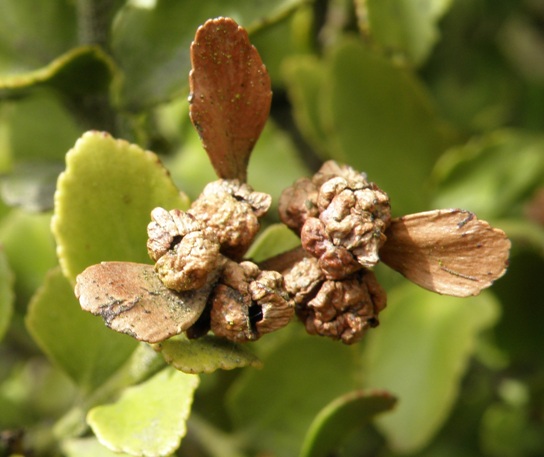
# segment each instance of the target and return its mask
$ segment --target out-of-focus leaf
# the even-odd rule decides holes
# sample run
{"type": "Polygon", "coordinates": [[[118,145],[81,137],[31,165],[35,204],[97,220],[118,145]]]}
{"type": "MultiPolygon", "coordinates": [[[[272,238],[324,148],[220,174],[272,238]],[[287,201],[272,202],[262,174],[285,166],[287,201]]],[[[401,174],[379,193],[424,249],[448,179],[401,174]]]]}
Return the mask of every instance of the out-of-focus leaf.
{"type": "Polygon", "coordinates": [[[433,200],[435,207],[459,207],[475,212],[480,218],[490,219],[512,215],[520,212],[520,205],[526,197],[531,195],[535,188],[544,184],[544,136],[510,131],[498,131],[450,150],[437,163],[434,173],[437,195],[433,200]]]}
{"type": "Polygon", "coordinates": [[[150,211],[158,205],[167,208],[186,208],[187,200],[176,188],[156,155],[122,140],[116,140],[107,134],[99,132],[87,132],[77,142],[75,146],[66,156],[67,169],[59,178],[55,200],[55,212],[52,224],[52,229],[57,242],[59,259],[65,275],[75,284],[75,277],[87,267],[108,260],[131,261],[141,263],[151,263],[146,248],[147,237],[146,228],[150,220],[150,211]]]}
{"type": "Polygon", "coordinates": [[[87,417],[88,422],[100,442],[115,452],[123,452],[131,455],[142,456],[168,456],[179,447],[181,440],[186,432],[186,421],[191,409],[194,391],[198,385],[200,379],[195,375],[185,374],[170,368],[163,370],[147,381],[139,385],[126,389],[115,403],[96,407],[91,410],[87,417]]]}
{"type": "Polygon", "coordinates": [[[422,64],[439,38],[438,22],[448,9],[452,0],[371,0],[367,1],[357,0],[359,25],[363,31],[368,33],[380,46],[385,52],[394,56],[407,59],[415,66],[422,64]]]}
{"type": "Polygon", "coordinates": [[[364,361],[365,385],[370,388],[385,389],[401,399],[396,410],[377,419],[378,425],[388,439],[391,446],[399,452],[414,452],[426,445],[446,419],[455,400],[461,379],[475,344],[478,333],[493,324],[498,316],[498,305],[491,295],[485,292],[477,297],[462,299],[432,294],[407,283],[395,289],[388,295],[388,306],[380,316],[380,328],[368,335],[364,361]]]}
{"type": "Polygon", "coordinates": [[[0,341],[1,341],[9,325],[11,317],[13,312],[14,294],[13,288],[14,278],[13,272],[12,272],[8,263],[4,249],[0,246],[0,341]]]}
{"type": "Polygon", "coordinates": [[[49,214],[34,214],[25,212],[19,209],[14,209],[4,217],[0,225],[0,241],[4,246],[5,252],[8,258],[10,266],[15,274],[15,288],[18,299],[25,303],[42,283],[47,272],[57,264],[54,241],[50,231],[50,224],[51,218],[49,214]]]}
{"type": "Polygon", "coordinates": [[[115,71],[114,63],[110,57],[97,46],[84,46],[71,50],[54,60],[46,66],[31,72],[8,77],[0,78],[0,95],[9,96],[18,96],[26,93],[31,86],[46,85],[70,96],[75,96],[108,90],[109,83],[115,71]]]}
{"type": "Polygon", "coordinates": [[[44,211],[53,209],[53,199],[58,176],[63,169],[63,164],[60,162],[35,162],[17,163],[12,173],[1,179],[1,186],[0,191],[4,202],[12,206],[20,206],[28,211],[44,211]]]}
{"type": "Polygon", "coordinates": [[[387,392],[377,392],[354,391],[337,398],[320,411],[312,423],[305,437],[300,457],[324,457],[334,454],[335,450],[344,438],[350,434],[353,430],[369,423],[376,415],[389,410],[395,406],[396,399],[387,392]]]}
{"type": "Polygon", "coordinates": [[[189,0],[162,0],[150,9],[129,1],[119,14],[114,28],[112,45],[115,56],[125,74],[125,82],[122,93],[123,104],[130,110],[138,110],[168,99],[187,86],[190,67],[189,54],[189,47],[197,28],[208,19],[220,16],[230,17],[251,32],[264,24],[273,22],[301,4],[304,0],[273,0],[265,2],[256,2],[249,0],[227,0],[219,2],[201,2],[198,8],[189,0]]]}
{"type": "Polygon", "coordinates": [[[0,105],[0,172],[6,172],[11,170],[14,163],[21,161],[62,161],[66,152],[73,144],[81,132],[75,121],[61,103],[60,98],[51,91],[43,89],[33,92],[32,97],[15,100],[5,100],[0,105]]]}
{"type": "Polygon", "coordinates": [[[37,2],[33,0],[20,0],[16,1],[4,0],[2,4],[2,14],[0,18],[0,72],[7,74],[21,73],[41,67],[72,47],[76,43],[77,33],[75,4],[62,0],[49,0],[45,2],[37,2]]]}
{"type": "Polygon", "coordinates": [[[154,345],[155,349],[161,352],[167,363],[171,365],[178,370],[191,374],[204,373],[210,373],[219,369],[228,370],[247,366],[260,367],[263,365],[256,356],[245,346],[209,335],[197,339],[189,340],[184,335],[180,335],[161,342],[154,345]]]}
{"type": "Polygon", "coordinates": [[[113,332],[105,327],[101,321],[81,310],[70,284],[58,268],[49,273],[43,285],[32,299],[26,319],[27,328],[42,350],[76,382],[84,389],[93,389],[106,380],[129,356],[138,344],[133,339],[113,332]]]}
{"type": "Polygon", "coordinates": [[[287,89],[293,106],[293,114],[298,126],[308,141],[324,158],[330,157],[331,149],[330,140],[323,119],[323,113],[320,107],[323,102],[323,94],[327,77],[323,63],[314,56],[298,56],[286,60],[283,67],[283,72],[285,76],[287,89]]]}
{"type": "Polygon", "coordinates": [[[260,370],[248,370],[236,380],[227,398],[229,410],[236,425],[244,436],[256,447],[262,451],[283,457],[296,455],[302,444],[303,437],[316,415],[326,404],[342,394],[356,387],[353,349],[330,341],[305,335],[286,339],[262,356],[264,368],[260,370]]]}
{"type": "Polygon", "coordinates": [[[251,259],[255,262],[260,262],[274,256],[290,250],[300,245],[300,238],[284,224],[280,224],[279,223],[267,227],[256,239],[249,250],[246,254],[246,257],[251,259]]]}
{"type": "Polygon", "coordinates": [[[335,159],[348,162],[353,167],[368,174],[369,180],[376,183],[390,195],[393,212],[410,213],[428,209],[425,185],[435,160],[449,142],[448,130],[434,111],[428,94],[414,74],[404,69],[398,68],[383,58],[373,53],[358,41],[348,39],[339,43],[332,51],[327,61],[330,83],[323,95],[326,101],[321,107],[324,111],[323,118],[331,139],[329,143],[337,145],[331,152],[335,159]]]}

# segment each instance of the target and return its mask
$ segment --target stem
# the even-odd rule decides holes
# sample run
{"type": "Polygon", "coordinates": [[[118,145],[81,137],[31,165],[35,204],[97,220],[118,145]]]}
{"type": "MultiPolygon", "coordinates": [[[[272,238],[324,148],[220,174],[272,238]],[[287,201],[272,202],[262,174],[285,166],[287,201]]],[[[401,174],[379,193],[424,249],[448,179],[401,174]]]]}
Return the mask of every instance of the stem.
{"type": "Polygon", "coordinates": [[[118,0],[77,0],[78,32],[79,43],[83,45],[91,44],[100,46],[104,49],[109,49],[109,40],[112,20],[118,8],[119,4],[118,0]]]}

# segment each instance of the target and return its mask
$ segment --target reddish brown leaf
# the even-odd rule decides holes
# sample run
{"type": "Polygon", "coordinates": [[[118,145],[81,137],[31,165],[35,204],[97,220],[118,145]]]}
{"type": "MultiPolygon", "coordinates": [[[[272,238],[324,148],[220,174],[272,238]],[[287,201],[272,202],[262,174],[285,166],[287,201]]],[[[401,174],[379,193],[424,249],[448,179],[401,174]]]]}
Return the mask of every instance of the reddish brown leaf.
{"type": "Polygon", "coordinates": [[[152,265],[123,262],[104,262],[88,268],[78,276],[75,292],[83,309],[103,318],[107,326],[114,330],[131,335],[138,340],[153,343],[159,342],[184,331],[196,321],[204,309],[209,289],[205,288],[195,291],[177,293],[165,287],[156,274],[152,265]]]}
{"type": "Polygon", "coordinates": [[[387,241],[380,250],[380,259],[389,266],[402,274],[413,282],[427,289],[443,294],[462,297],[476,295],[505,273],[508,262],[509,249],[511,244],[503,231],[491,227],[487,222],[478,220],[473,213],[457,209],[438,210],[408,215],[400,218],[394,219],[386,232],[387,241]]]}
{"type": "Polygon", "coordinates": [[[272,96],[270,78],[256,49],[251,45],[246,31],[230,18],[218,18],[208,21],[198,29],[191,50],[192,70],[190,74],[190,111],[191,119],[200,136],[214,168],[220,178],[246,181],[247,169],[250,154],[265,124],[269,113],[272,96]]]}

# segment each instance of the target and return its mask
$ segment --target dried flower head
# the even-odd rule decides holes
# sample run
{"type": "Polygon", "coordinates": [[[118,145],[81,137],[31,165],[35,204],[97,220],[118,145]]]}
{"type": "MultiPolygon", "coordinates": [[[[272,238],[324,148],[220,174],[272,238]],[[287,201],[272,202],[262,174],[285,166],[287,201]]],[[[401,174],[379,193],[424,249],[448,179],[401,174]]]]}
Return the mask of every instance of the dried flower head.
{"type": "Polygon", "coordinates": [[[341,340],[346,344],[352,344],[360,340],[365,334],[368,329],[375,327],[379,324],[378,315],[386,306],[386,295],[371,271],[364,269],[343,280],[327,280],[322,283],[315,297],[308,301],[306,305],[297,307],[297,314],[303,321],[309,334],[315,334],[341,340]]]}
{"type": "Polygon", "coordinates": [[[271,197],[267,194],[259,192],[254,192],[250,186],[237,180],[218,180],[207,185],[199,197],[193,203],[188,213],[215,233],[221,246],[221,253],[235,260],[240,260],[252,242],[260,227],[259,218],[267,212],[271,203],[271,197]]]}
{"type": "Polygon", "coordinates": [[[333,161],[328,161],[311,180],[300,180],[282,194],[280,201],[280,217],[290,227],[300,233],[302,244],[305,250],[320,260],[321,267],[329,279],[340,279],[362,268],[372,268],[379,260],[378,251],[385,241],[385,232],[390,220],[390,207],[388,195],[374,184],[367,181],[365,174],[357,172],[349,166],[341,166],[333,161]]]}
{"type": "Polygon", "coordinates": [[[219,261],[219,241],[214,231],[190,214],[176,209],[169,211],[159,207],[153,210],[151,214],[152,221],[148,226],[148,252],[151,258],[156,261],[155,269],[160,279],[168,288],[179,292],[198,289],[207,284],[210,275],[216,268],[219,261]]]}
{"type": "Polygon", "coordinates": [[[290,320],[294,312],[293,305],[284,289],[282,276],[278,273],[273,271],[261,271],[257,265],[248,261],[239,263],[228,261],[223,270],[221,278],[216,286],[212,295],[211,328],[215,335],[237,342],[255,341],[264,334],[274,331],[286,325],[290,320]]]}

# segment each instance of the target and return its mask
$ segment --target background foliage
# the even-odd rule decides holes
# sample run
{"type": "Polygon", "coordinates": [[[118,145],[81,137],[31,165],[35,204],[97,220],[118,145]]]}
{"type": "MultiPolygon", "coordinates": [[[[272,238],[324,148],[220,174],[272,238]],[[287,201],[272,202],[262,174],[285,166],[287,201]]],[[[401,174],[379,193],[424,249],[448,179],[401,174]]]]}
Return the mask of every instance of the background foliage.
{"type": "MultiPolygon", "coordinates": [[[[544,364],[542,356],[544,309],[539,287],[544,271],[544,9],[540,0],[204,0],[0,0],[0,246],[0,455],[81,456],[139,455],[242,456],[394,455],[533,456],[544,454],[544,364]],[[379,327],[354,348],[306,335],[297,323],[237,352],[221,345],[194,375],[177,371],[148,346],[108,330],[99,319],[81,311],[72,291],[75,276],[86,266],[104,260],[147,261],[144,243],[150,208],[159,205],[185,207],[188,201],[173,184],[193,199],[215,177],[188,118],[189,45],[199,24],[216,16],[230,16],[247,28],[271,75],[275,92],[270,120],[252,156],[248,180],[256,190],[271,193],[276,203],[281,190],[300,176],[311,174],[328,157],[362,170],[390,195],[395,216],[435,208],[462,207],[506,231],[513,242],[509,271],[491,290],[471,299],[445,298],[419,289],[381,266],[376,271],[390,298],[379,327]],[[212,370],[257,363],[255,355],[262,361],[262,369],[212,370]],[[67,167],[54,202],[57,175],[67,167]],[[106,131],[123,143],[98,133],[83,135],[88,130],[106,131]],[[146,148],[159,154],[169,174],[146,148]]],[[[265,231],[250,253],[260,260],[292,245],[294,238],[276,225],[277,213],[272,209],[265,231]]],[[[177,358],[183,342],[165,347],[165,358],[177,358]]]]}

